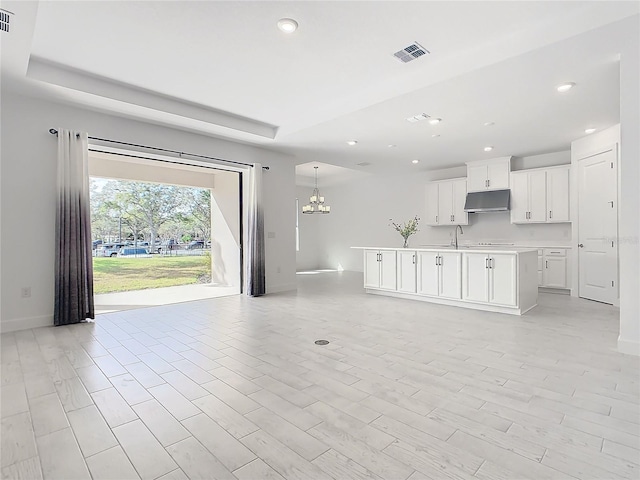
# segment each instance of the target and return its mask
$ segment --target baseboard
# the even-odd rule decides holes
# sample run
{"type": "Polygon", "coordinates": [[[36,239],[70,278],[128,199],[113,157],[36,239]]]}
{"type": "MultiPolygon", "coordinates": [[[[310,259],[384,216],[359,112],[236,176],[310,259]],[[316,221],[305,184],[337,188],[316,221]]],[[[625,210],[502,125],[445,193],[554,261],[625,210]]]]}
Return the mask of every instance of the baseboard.
{"type": "Polygon", "coordinates": [[[640,342],[635,341],[625,340],[619,337],[618,340],[618,350],[622,353],[631,355],[640,356],[640,342]]]}
{"type": "Polygon", "coordinates": [[[42,316],[4,320],[0,323],[0,331],[3,333],[48,326],[53,326],[53,316],[46,315],[42,316]]]}
{"type": "Polygon", "coordinates": [[[266,293],[268,294],[277,293],[295,290],[297,289],[297,284],[295,283],[292,283],[288,284],[284,284],[272,286],[267,285],[267,289],[266,293]]]}

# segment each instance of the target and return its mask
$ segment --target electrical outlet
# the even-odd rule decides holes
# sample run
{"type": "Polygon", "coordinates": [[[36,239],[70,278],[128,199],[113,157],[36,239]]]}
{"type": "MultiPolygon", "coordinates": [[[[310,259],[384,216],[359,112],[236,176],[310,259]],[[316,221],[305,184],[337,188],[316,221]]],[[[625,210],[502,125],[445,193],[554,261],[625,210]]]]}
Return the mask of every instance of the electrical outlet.
{"type": "Polygon", "coordinates": [[[22,287],[20,292],[21,294],[21,298],[30,298],[31,296],[31,287],[22,287]]]}

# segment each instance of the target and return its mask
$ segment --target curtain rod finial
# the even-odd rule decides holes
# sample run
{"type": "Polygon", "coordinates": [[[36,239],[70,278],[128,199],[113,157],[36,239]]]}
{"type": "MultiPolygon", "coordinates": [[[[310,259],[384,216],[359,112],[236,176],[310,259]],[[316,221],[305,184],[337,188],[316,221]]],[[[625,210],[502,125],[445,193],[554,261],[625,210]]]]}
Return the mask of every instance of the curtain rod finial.
{"type": "Polygon", "coordinates": [[[58,133],[58,131],[56,129],[52,128],[50,128],[49,131],[50,134],[57,135],[58,133]]]}

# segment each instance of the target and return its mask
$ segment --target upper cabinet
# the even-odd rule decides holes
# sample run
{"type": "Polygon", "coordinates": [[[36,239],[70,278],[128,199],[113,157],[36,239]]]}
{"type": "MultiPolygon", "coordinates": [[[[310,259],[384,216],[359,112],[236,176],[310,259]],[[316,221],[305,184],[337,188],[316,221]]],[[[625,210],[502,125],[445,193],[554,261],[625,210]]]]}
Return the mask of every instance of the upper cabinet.
{"type": "Polygon", "coordinates": [[[426,195],[426,208],[427,216],[426,221],[427,225],[435,226],[448,225],[468,225],[468,214],[464,210],[464,205],[466,200],[467,188],[467,184],[465,178],[431,182],[427,184],[426,195]]]}
{"type": "Polygon", "coordinates": [[[467,162],[467,188],[468,192],[509,189],[509,185],[511,158],[510,156],[486,160],[467,162]]]}
{"type": "Polygon", "coordinates": [[[511,173],[511,223],[557,223],[570,221],[569,210],[569,172],[570,166],[563,166],[519,171],[511,173]]]}

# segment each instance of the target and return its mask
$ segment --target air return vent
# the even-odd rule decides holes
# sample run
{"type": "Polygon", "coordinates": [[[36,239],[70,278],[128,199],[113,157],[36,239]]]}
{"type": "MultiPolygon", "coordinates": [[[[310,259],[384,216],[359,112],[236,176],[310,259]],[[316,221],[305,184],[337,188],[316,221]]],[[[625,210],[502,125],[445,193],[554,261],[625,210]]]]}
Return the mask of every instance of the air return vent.
{"type": "Polygon", "coordinates": [[[13,13],[3,9],[0,9],[0,31],[7,32],[7,34],[10,30],[10,19],[13,14],[13,13]]]}
{"type": "Polygon", "coordinates": [[[419,44],[420,43],[415,42],[414,43],[399,51],[393,54],[396,59],[403,63],[407,63],[426,54],[431,53],[419,44]]]}

